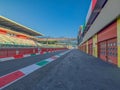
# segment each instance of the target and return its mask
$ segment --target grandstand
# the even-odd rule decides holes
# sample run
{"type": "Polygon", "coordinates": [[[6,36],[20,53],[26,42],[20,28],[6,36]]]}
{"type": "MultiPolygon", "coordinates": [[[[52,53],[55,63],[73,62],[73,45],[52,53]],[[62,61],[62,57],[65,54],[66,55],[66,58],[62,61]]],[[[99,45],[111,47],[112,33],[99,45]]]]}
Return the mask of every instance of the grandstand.
{"type": "Polygon", "coordinates": [[[34,31],[31,29],[17,23],[13,21],[10,21],[12,20],[6,18],[2,16],[0,16],[0,36],[1,40],[0,41],[0,45],[2,48],[5,47],[10,47],[8,48],[15,47],[36,47],[36,45],[35,41],[31,40],[36,37],[33,36],[41,36],[43,35],[39,33],[34,31]]]}
{"type": "Polygon", "coordinates": [[[54,45],[47,45],[40,43],[40,42],[39,38],[36,37],[41,36],[42,36],[44,35],[40,33],[35,31],[30,28],[26,27],[11,20],[2,16],[0,16],[0,58],[13,57],[11,56],[17,57],[21,57],[21,55],[32,54],[39,53],[43,52],[41,53],[52,51],[65,49],[63,47],[56,45],[58,46],[54,45]]]}
{"type": "Polygon", "coordinates": [[[21,55],[26,54],[38,53],[39,48],[37,44],[36,45],[37,41],[34,39],[36,39],[35,36],[42,36],[42,34],[33,30],[29,28],[19,24],[13,21],[2,16],[0,16],[0,58],[15,56],[17,55],[17,56],[21,55]]]}

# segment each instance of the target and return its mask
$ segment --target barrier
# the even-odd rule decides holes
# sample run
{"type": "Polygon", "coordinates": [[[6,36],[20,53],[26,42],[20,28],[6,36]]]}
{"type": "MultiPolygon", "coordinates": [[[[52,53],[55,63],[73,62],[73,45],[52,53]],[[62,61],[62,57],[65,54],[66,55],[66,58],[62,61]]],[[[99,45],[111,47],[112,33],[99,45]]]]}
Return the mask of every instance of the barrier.
{"type": "Polygon", "coordinates": [[[0,51],[0,58],[9,57],[19,55],[29,54],[38,53],[38,48],[1,48],[0,51]]]}
{"type": "Polygon", "coordinates": [[[4,48],[0,49],[0,62],[10,60],[21,58],[32,56],[36,55],[43,54],[50,52],[55,52],[59,50],[67,50],[67,48],[40,48],[42,49],[36,48],[4,48]]]}

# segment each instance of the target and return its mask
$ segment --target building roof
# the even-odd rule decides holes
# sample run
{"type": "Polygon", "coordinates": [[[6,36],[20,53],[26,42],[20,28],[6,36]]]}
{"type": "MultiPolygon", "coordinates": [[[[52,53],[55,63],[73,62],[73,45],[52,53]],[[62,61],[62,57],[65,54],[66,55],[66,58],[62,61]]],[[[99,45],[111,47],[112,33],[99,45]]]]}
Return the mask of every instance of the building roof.
{"type": "Polygon", "coordinates": [[[58,41],[71,40],[76,40],[76,38],[38,38],[38,41],[58,41]]]}
{"type": "Polygon", "coordinates": [[[96,4],[89,18],[84,30],[85,31],[84,34],[87,32],[93,23],[100,12],[101,10],[104,6],[107,1],[108,0],[97,0],[96,4]]]}
{"type": "Polygon", "coordinates": [[[83,43],[92,37],[96,34],[98,33],[109,25],[113,22],[117,20],[116,19],[120,16],[120,5],[119,7],[120,3],[120,0],[108,0],[105,4],[104,6],[99,13],[99,14],[90,27],[83,38],[83,41],[80,43],[83,43]]]}
{"type": "Polygon", "coordinates": [[[0,16],[0,25],[1,25],[5,27],[7,27],[12,30],[26,34],[33,36],[42,36],[44,35],[40,33],[33,30],[32,29],[22,25],[18,23],[16,23],[16,22],[2,16],[0,16]]]}

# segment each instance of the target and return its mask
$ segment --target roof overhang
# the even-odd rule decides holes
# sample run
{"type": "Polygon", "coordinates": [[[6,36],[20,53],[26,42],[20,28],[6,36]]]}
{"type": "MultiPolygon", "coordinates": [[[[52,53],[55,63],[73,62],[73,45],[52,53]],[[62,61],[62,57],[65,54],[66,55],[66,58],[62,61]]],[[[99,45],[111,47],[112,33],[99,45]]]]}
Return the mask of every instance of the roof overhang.
{"type": "Polygon", "coordinates": [[[106,27],[111,23],[114,21],[116,21],[116,20],[120,15],[120,0],[108,0],[107,2],[97,17],[87,32],[84,37],[82,43],[83,43],[89,39],[102,30],[106,27]]]}
{"type": "Polygon", "coordinates": [[[74,38],[38,38],[38,41],[61,41],[68,40],[72,40],[73,41],[78,39],[74,38]]]}
{"type": "Polygon", "coordinates": [[[42,36],[44,35],[40,33],[33,30],[32,29],[17,23],[9,19],[2,16],[0,16],[0,25],[2,25],[11,29],[15,31],[19,32],[33,36],[42,36]]]}
{"type": "Polygon", "coordinates": [[[86,33],[91,26],[98,15],[104,6],[107,1],[108,0],[97,0],[96,4],[89,18],[85,28],[84,31],[84,35],[86,33]]]}

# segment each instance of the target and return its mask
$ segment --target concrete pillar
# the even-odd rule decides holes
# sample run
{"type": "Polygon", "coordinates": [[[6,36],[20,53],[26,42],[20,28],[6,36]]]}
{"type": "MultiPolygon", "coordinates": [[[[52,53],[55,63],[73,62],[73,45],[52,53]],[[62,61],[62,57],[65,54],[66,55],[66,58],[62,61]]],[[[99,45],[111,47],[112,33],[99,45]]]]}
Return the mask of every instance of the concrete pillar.
{"type": "Polygon", "coordinates": [[[98,52],[97,39],[97,34],[93,36],[93,56],[98,57],[98,52]]]}
{"type": "Polygon", "coordinates": [[[117,49],[118,61],[117,66],[120,67],[120,15],[117,19],[117,48],[118,50],[117,49]]]}
{"type": "Polygon", "coordinates": [[[88,55],[88,41],[86,41],[86,52],[88,55]]]}

